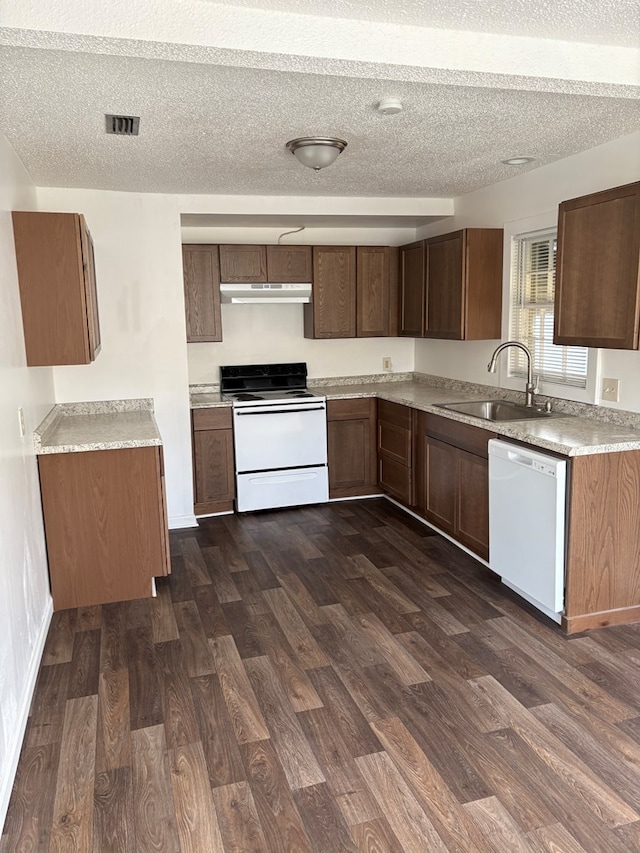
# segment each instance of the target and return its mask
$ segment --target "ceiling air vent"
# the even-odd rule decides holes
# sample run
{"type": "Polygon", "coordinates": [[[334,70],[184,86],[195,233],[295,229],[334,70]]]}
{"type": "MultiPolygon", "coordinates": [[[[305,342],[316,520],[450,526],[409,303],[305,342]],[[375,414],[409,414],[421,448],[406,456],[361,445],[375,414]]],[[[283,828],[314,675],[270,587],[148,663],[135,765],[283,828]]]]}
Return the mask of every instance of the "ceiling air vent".
{"type": "Polygon", "coordinates": [[[140,117],[136,116],[117,115],[105,114],[106,124],[106,130],[107,134],[111,134],[129,136],[137,136],[139,133],[139,127],[140,117]]]}

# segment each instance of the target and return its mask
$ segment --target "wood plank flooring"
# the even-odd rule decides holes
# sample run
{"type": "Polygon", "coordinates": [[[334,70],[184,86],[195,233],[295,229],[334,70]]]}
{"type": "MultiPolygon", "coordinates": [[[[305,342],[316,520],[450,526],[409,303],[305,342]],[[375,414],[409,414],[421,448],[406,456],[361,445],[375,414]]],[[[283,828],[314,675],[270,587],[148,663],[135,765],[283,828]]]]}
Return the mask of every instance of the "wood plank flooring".
{"type": "Polygon", "coordinates": [[[329,853],[521,852],[615,853],[640,850],[640,623],[566,638],[559,629],[501,586],[487,570],[388,502],[379,499],[205,520],[197,530],[171,533],[173,575],[159,581],[157,598],[56,613],[49,633],[0,850],[46,853],[329,853]]]}

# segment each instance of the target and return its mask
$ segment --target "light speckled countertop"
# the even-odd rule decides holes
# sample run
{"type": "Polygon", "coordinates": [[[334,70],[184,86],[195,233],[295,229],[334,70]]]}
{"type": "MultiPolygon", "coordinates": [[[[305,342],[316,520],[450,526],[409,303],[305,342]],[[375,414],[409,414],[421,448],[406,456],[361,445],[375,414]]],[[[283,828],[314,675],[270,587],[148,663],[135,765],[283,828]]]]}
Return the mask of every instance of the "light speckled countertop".
{"type": "MultiPolygon", "coordinates": [[[[612,417],[610,422],[592,416],[598,407],[554,401],[554,409],[558,414],[560,408],[567,409],[566,416],[529,421],[494,422],[438,408],[437,404],[467,400],[506,399],[519,400],[524,395],[445,379],[432,385],[427,377],[405,380],[404,376],[391,382],[384,376],[376,377],[376,381],[355,382],[351,379],[339,379],[330,385],[331,380],[309,380],[309,387],[326,396],[328,400],[373,397],[405,405],[495,432],[499,436],[525,442],[541,449],[572,456],[633,450],[640,450],[640,429],[623,421],[625,413],[599,409],[599,413],[612,417]]],[[[230,406],[230,402],[224,399],[215,386],[191,386],[191,408],[230,406]]],[[[633,413],[626,419],[633,421],[633,413]]]]}
{"type": "Polygon", "coordinates": [[[153,402],[151,399],[108,401],[88,403],[57,404],[34,432],[34,446],[37,455],[46,454],[133,448],[149,446],[160,446],[162,442],[153,413],[153,402]]]}

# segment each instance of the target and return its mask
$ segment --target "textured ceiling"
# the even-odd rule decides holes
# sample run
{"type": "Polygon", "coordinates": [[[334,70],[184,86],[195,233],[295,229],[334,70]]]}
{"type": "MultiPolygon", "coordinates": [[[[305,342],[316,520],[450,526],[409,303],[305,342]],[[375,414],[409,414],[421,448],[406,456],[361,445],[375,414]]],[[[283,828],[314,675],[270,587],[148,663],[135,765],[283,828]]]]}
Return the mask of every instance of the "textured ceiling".
{"type": "Polygon", "coordinates": [[[330,0],[320,5],[312,0],[301,0],[287,19],[285,0],[236,0],[233,8],[195,0],[157,0],[159,15],[146,25],[139,0],[128,0],[132,20],[123,15],[124,4],[100,5],[102,31],[90,16],[89,0],[67,0],[37,8],[54,16],[36,30],[31,12],[41,0],[6,0],[15,13],[11,28],[0,29],[0,127],[38,185],[191,194],[452,198],[637,130],[640,126],[636,61],[640,53],[619,45],[632,43],[640,27],[639,0],[514,0],[430,2],[423,0],[330,0]],[[284,148],[288,139],[312,134],[340,136],[349,144],[333,166],[316,174],[300,165],[284,148]],[[538,37],[502,44],[506,54],[488,57],[485,37],[439,29],[435,40],[421,42],[429,26],[538,37]],[[104,131],[104,113],[141,115],[139,138],[108,137],[104,131]],[[405,112],[392,118],[379,115],[374,108],[380,97],[401,97],[405,112]],[[386,32],[396,38],[388,52],[392,62],[369,58],[376,37],[382,50],[386,32]],[[499,161],[518,154],[536,158],[534,163],[516,170],[499,161]],[[608,45],[574,45],[539,37],[552,33],[555,39],[607,40],[608,45]],[[350,33],[370,33],[369,55],[350,33]],[[154,28],[164,10],[166,41],[160,41],[154,28]],[[404,58],[402,34],[412,38],[412,55],[404,58]],[[219,17],[220,29],[208,27],[207,10],[219,17]],[[456,47],[465,44],[474,50],[473,60],[456,47]],[[221,38],[197,41],[202,30],[221,38]],[[316,15],[315,29],[300,14],[316,15]],[[544,57],[553,62],[557,75],[549,73],[544,57]],[[287,20],[297,37],[288,39],[287,20]]]}
{"type": "Polygon", "coordinates": [[[474,0],[450,0],[438,3],[427,3],[423,0],[349,0],[325,0],[320,11],[317,0],[296,0],[295,5],[288,0],[234,0],[232,5],[276,11],[294,11],[298,14],[335,18],[364,20],[407,25],[505,34],[625,46],[640,46],[640,2],[636,0],[493,0],[489,2],[474,0]]]}

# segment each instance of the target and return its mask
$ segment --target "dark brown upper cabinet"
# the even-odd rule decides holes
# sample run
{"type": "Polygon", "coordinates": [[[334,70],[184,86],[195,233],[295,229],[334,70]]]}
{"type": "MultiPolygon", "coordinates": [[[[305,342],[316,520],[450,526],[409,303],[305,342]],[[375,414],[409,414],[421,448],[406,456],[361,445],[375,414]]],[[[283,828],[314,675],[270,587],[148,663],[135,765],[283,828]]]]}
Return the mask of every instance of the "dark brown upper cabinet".
{"type": "Polygon", "coordinates": [[[556,275],[554,344],[579,345],[598,348],[639,349],[640,279],[640,181],[564,202],[559,206],[556,275]]]}
{"type": "Polygon", "coordinates": [[[384,246],[372,246],[368,247],[357,247],[356,276],[356,337],[397,336],[397,312],[395,307],[397,303],[398,271],[398,249],[384,246]]]}
{"type": "Polygon", "coordinates": [[[400,247],[400,276],[398,310],[399,334],[403,336],[466,340],[497,339],[501,338],[502,298],[503,235],[502,229],[481,229],[471,228],[443,235],[400,247]]]}
{"type": "Polygon", "coordinates": [[[267,281],[274,283],[307,283],[312,281],[312,251],[310,246],[267,246],[267,281]]]}
{"type": "Polygon", "coordinates": [[[304,305],[304,336],[308,338],[321,338],[328,339],[356,337],[356,248],[347,246],[315,246],[313,250],[313,285],[312,302],[304,305]]]}
{"type": "Polygon", "coordinates": [[[426,240],[426,294],[425,337],[460,340],[474,340],[497,339],[501,338],[502,303],[503,229],[484,229],[470,228],[426,240]]]}
{"type": "Polygon", "coordinates": [[[247,282],[258,283],[267,283],[267,261],[266,246],[260,245],[219,245],[220,267],[220,281],[227,283],[243,283],[247,282]]]}
{"type": "Polygon", "coordinates": [[[425,241],[420,241],[400,247],[400,265],[398,295],[398,335],[412,337],[422,337],[424,333],[425,303],[425,241]]]}
{"type": "Polygon", "coordinates": [[[218,246],[205,244],[184,244],[182,248],[187,338],[187,342],[222,341],[220,298],[220,278],[218,246]]]}
{"type": "Polygon", "coordinates": [[[303,283],[312,281],[312,255],[310,246],[274,246],[252,245],[220,245],[220,281],[227,283],[303,283]]]}
{"type": "Polygon", "coordinates": [[[28,366],[49,366],[73,364],[88,364],[94,360],[101,348],[93,243],[83,215],[70,213],[13,212],[12,216],[27,362],[28,366]]]}

